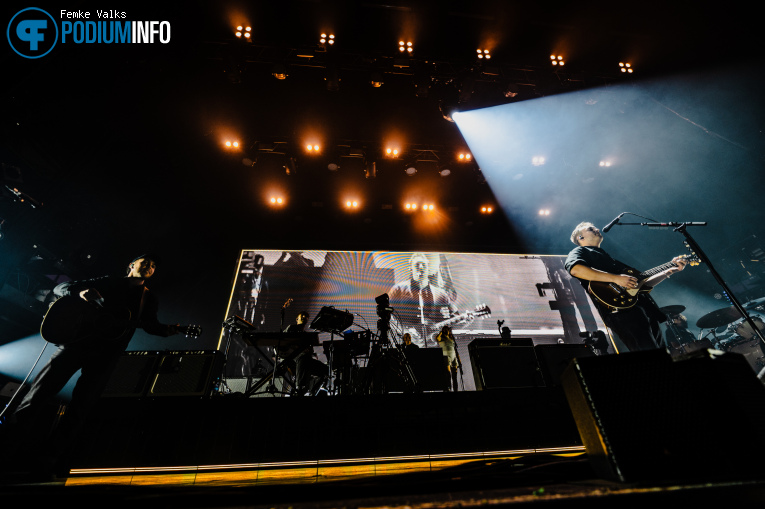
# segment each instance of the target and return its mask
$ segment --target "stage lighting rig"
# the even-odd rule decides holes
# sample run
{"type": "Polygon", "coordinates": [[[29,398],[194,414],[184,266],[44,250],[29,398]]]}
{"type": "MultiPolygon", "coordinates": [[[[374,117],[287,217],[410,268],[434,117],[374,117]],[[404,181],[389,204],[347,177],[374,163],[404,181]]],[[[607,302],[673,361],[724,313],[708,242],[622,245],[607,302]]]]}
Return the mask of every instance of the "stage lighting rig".
{"type": "Polygon", "coordinates": [[[563,66],[565,65],[565,61],[563,56],[562,55],[558,55],[552,54],[554,55],[550,55],[551,64],[554,66],[563,66]]]}
{"type": "Polygon", "coordinates": [[[633,69],[630,63],[619,62],[620,71],[623,73],[633,73],[633,69]]]}
{"type": "Polygon", "coordinates": [[[486,49],[477,49],[477,58],[480,60],[487,60],[491,58],[490,50],[486,49]]]}

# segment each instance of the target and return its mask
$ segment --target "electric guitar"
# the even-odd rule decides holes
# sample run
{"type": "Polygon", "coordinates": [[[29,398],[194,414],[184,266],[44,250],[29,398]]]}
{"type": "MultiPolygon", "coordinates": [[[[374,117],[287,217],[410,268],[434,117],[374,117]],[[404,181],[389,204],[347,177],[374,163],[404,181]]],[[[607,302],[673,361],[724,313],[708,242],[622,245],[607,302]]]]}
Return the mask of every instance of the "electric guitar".
{"type": "MultiPolygon", "coordinates": [[[[78,296],[63,296],[53,303],[46,313],[41,326],[41,335],[46,341],[60,346],[67,345],[92,337],[98,337],[108,341],[119,338],[130,328],[140,326],[131,320],[131,314],[129,309],[121,307],[100,306],[92,302],[86,301],[78,296]]],[[[201,325],[188,325],[174,328],[188,337],[198,337],[202,331],[201,325]]]]}
{"type": "MultiPolygon", "coordinates": [[[[655,278],[649,282],[653,286],[644,286],[650,278],[676,266],[672,261],[664,264],[642,272],[629,268],[622,273],[638,278],[638,284],[636,288],[626,288],[614,283],[595,281],[590,281],[588,285],[588,290],[591,295],[601,303],[612,309],[627,309],[635,305],[640,293],[649,293],[655,285],[664,280],[667,276],[655,278]]],[[[689,266],[695,266],[700,263],[700,259],[695,255],[685,255],[680,258],[686,260],[689,266]]]]}
{"type": "MultiPolygon", "coordinates": [[[[457,313],[451,317],[442,321],[427,326],[429,330],[436,330],[436,333],[432,335],[432,339],[438,334],[445,325],[451,325],[455,323],[463,323],[472,321],[476,318],[490,316],[491,312],[490,308],[485,303],[476,306],[474,310],[467,310],[463,313],[457,313]]],[[[404,331],[409,333],[414,341],[421,339],[421,333],[411,326],[404,331]]]]}

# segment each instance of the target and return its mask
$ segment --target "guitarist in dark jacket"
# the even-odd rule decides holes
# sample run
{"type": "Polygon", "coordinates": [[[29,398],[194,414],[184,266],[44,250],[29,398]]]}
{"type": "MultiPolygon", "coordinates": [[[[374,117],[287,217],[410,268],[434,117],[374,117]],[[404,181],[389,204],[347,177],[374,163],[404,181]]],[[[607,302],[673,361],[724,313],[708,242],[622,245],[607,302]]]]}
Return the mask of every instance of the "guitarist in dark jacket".
{"type": "MultiPolygon", "coordinates": [[[[673,258],[673,267],[642,281],[626,273],[630,267],[614,259],[600,247],[603,237],[599,229],[589,222],[583,222],[576,226],[571,236],[571,241],[578,246],[569,253],[565,266],[571,276],[576,277],[587,290],[591,281],[612,283],[626,289],[650,288],[667,278],[672,274],[684,269],[686,261],[680,257],[673,258]]],[[[598,309],[606,325],[616,333],[629,351],[647,350],[658,348],[662,341],[662,337],[659,323],[665,321],[666,317],[647,293],[639,293],[636,304],[625,309],[615,309],[596,299],[590,291],[590,297],[598,309]]]]}
{"type": "MultiPolygon", "coordinates": [[[[14,413],[14,419],[18,428],[37,444],[41,436],[34,436],[34,429],[40,427],[41,412],[54,398],[76,372],[81,369],[81,375],[73,390],[72,398],[60,427],[57,431],[57,443],[45,453],[54,458],[79,429],[88,412],[99,398],[121,356],[138,326],[151,334],[166,337],[178,333],[178,325],[162,325],[157,318],[158,303],[156,298],[144,285],[145,281],[154,275],[156,264],[152,256],[143,255],[130,262],[126,277],[107,276],[97,279],[67,282],[57,286],[53,291],[57,296],[70,299],[69,303],[92,310],[102,308],[102,318],[96,325],[88,324],[80,337],[62,344],[36,377],[29,391],[14,413]]],[[[59,304],[58,300],[49,311],[43,324],[43,335],[46,339],[45,328],[52,311],[59,304]]],[[[80,317],[71,316],[71,320],[80,320],[80,317]]],[[[67,319],[68,307],[62,319],[67,319]]]]}

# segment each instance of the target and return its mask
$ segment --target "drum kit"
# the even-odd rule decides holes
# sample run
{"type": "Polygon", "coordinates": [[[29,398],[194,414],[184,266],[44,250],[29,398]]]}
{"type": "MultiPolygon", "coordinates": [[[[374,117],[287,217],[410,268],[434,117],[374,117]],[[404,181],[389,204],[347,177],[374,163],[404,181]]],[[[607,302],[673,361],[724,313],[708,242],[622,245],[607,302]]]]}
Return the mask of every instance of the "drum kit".
{"type": "Polygon", "coordinates": [[[762,317],[755,313],[765,313],[765,297],[746,302],[743,307],[750,316],[756,329],[748,322],[734,306],[719,309],[702,316],[695,324],[702,330],[699,338],[709,338],[713,346],[718,350],[743,354],[752,366],[759,371],[765,364],[765,352],[757,331],[765,331],[765,323],[762,317]],[[709,329],[707,333],[703,334],[705,329],[709,329]]]}

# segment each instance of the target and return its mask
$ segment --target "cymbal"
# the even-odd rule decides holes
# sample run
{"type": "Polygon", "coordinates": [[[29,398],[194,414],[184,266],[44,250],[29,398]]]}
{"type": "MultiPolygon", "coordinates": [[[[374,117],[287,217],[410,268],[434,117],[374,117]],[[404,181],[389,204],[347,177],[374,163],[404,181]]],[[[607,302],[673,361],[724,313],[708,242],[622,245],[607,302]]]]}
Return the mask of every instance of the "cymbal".
{"type": "Polygon", "coordinates": [[[716,328],[728,324],[741,318],[741,314],[739,312],[733,305],[729,307],[720,309],[709,313],[703,316],[696,322],[696,326],[702,329],[711,328],[716,328]]]}
{"type": "Polygon", "coordinates": [[[685,306],[679,305],[671,305],[660,308],[660,311],[665,314],[674,315],[682,313],[686,308],[685,306]]]}
{"type": "Polygon", "coordinates": [[[763,297],[758,299],[754,299],[743,304],[743,307],[748,310],[753,309],[755,309],[765,304],[765,297],[763,297]]]}

